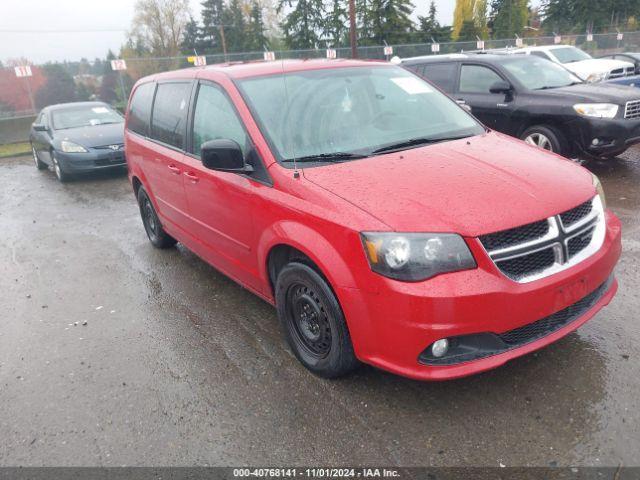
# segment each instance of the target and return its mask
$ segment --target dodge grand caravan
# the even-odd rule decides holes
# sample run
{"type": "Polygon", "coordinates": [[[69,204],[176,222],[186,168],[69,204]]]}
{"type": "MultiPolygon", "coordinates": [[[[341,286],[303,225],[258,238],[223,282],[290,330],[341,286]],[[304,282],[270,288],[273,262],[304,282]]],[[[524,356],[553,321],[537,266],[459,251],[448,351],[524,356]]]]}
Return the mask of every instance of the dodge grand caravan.
{"type": "Polygon", "coordinates": [[[344,375],[362,362],[405,376],[425,380],[450,379],[488,370],[553,342],[581,326],[612,300],[618,286],[612,272],[621,252],[621,222],[606,208],[604,194],[596,176],[568,160],[487,129],[453,101],[415,74],[390,64],[347,60],[322,60],[220,65],[159,74],[142,79],[134,86],[127,113],[125,138],[129,173],[148,238],[156,248],[171,247],[178,241],[249,290],[276,306],[286,339],[302,365],[324,378],[344,375]]]}

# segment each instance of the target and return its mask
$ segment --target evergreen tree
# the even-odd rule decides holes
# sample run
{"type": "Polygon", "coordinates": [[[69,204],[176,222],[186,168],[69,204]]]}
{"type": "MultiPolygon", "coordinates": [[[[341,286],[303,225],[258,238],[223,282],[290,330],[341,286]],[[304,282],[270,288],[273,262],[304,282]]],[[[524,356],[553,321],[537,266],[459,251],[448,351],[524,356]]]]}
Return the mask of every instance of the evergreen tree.
{"type": "Polygon", "coordinates": [[[372,11],[371,18],[371,38],[375,44],[380,45],[385,41],[390,44],[394,44],[405,43],[410,41],[411,34],[414,30],[414,25],[411,17],[414,7],[410,0],[370,0],[370,7],[372,11]]]}
{"type": "Polygon", "coordinates": [[[188,22],[185,27],[185,30],[181,44],[181,49],[184,54],[189,55],[193,55],[197,51],[200,55],[201,38],[201,34],[200,29],[196,21],[191,16],[188,22]]]}
{"type": "Polygon", "coordinates": [[[230,0],[229,6],[224,8],[222,18],[223,22],[227,48],[228,52],[241,52],[246,51],[247,41],[247,24],[240,0],[230,0]]]}
{"type": "Polygon", "coordinates": [[[291,9],[285,18],[281,25],[284,35],[287,47],[293,49],[307,49],[318,48],[325,28],[325,7],[322,0],[280,0],[278,11],[282,12],[285,9],[291,9]]]}
{"type": "Polygon", "coordinates": [[[607,28],[624,27],[628,24],[630,19],[640,11],[640,0],[543,0],[541,12],[544,19],[543,24],[547,32],[555,31],[559,33],[576,32],[583,33],[588,27],[592,27],[594,31],[601,31],[607,28]]]}
{"type": "Polygon", "coordinates": [[[251,7],[251,12],[249,22],[247,29],[247,37],[246,41],[248,50],[255,51],[263,50],[263,48],[269,44],[265,34],[265,28],[261,5],[255,0],[253,0],[251,7]]]}
{"type": "Polygon", "coordinates": [[[35,97],[36,108],[40,109],[53,104],[71,102],[76,100],[76,90],[73,78],[62,64],[49,64],[42,67],[46,77],[46,83],[36,92],[35,97]]]}
{"type": "Polygon", "coordinates": [[[482,38],[482,33],[481,29],[477,26],[475,21],[473,19],[469,19],[464,21],[458,35],[458,41],[475,41],[478,37],[482,38]]]}
{"type": "Polygon", "coordinates": [[[451,37],[451,27],[441,26],[437,19],[437,11],[435,1],[432,0],[430,4],[428,15],[426,17],[418,16],[420,36],[420,40],[427,43],[432,41],[432,39],[439,43],[449,41],[451,37]]]}
{"type": "Polygon", "coordinates": [[[348,16],[347,5],[344,0],[333,0],[330,12],[327,19],[326,32],[326,36],[331,42],[334,47],[341,44],[347,40],[348,30],[348,16]]]}
{"type": "Polygon", "coordinates": [[[521,36],[529,15],[528,0],[493,0],[491,5],[493,22],[493,38],[499,39],[512,38],[516,35],[521,36]]]}
{"type": "Polygon", "coordinates": [[[204,53],[218,53],[222,52],[222,44],[220,34],[220,25],[223,25],[223,19],[224,5],[223,0],[205,0],[201,3],[202,7],[201,13],[202,21],[202,26],[200,30],[199,40],[199,44],[204,53]]]}

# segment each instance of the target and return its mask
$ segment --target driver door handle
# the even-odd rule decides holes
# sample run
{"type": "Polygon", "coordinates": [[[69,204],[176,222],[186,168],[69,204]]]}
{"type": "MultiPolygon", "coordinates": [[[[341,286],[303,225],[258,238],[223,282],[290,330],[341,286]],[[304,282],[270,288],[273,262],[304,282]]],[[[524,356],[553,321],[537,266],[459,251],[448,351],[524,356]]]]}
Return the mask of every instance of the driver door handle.
{"type": "Polygon", "coordinates": [[[171,164],[172,165],[168,165],[168,169],[172,172],[171,173],[178,175],[181,173],[181,170],[177,167],[175,165],[171,164]]]}
{"type": "Polygon", "coordinates": [[[184,175],[187,178],[193,183],[198,183],[199,179],[199,177],[192,172],[185,172],[184,175]]]}

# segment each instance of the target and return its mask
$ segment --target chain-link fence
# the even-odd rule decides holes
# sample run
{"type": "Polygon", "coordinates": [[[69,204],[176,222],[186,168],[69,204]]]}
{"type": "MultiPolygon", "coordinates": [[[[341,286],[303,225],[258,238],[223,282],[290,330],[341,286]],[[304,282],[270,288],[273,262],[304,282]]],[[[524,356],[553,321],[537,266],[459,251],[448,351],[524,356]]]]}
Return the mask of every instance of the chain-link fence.
{"type": "MultiPolygon", "coordinates": [[[[131,88],[138,79],[147,75],[191,66],[186,56],[165,58],[127,58],[125,71],[113,71],[108,61],[54,63],[31,67],[29,76],[18,77],[13,66],[0,69],[0,129],[6,120],[32,116],[43,107],[50,104],[70,101],[99,99],[123,109],[131,88]]],[[[640,51],[640,31],[620,34],[568,35],[559,38],[552,36],[522,38],[524,46],[539,45],[550,45],[559,41],[563,44],[576,45],[594,56],[624,51],[640,51]]],[[[205,56],[207,64],[263,60],[264,52],[247,52],[210,55],[205,56]]],[[[393,45],[393,56],[408,57],[433,54],[431,42],[417,44],[393,45]]],[[[328,51],[324,49],[275,51],[275,59],[327,58],[328,51]]],[[[477,50],[477,41],[467,42],[452,42],[440,43],[438,55],[477,50]]],[[[359,46],[358,51],[359,58],[384,60],[389,58],[385,53],[384,46],[359,46]]],[[[516,48],[517,39],[484,40],[484,49],[507,48],[516,48]]],[[[335,48],[335,57],[340,58],[351,58],[351,48],[335,48]]]]}

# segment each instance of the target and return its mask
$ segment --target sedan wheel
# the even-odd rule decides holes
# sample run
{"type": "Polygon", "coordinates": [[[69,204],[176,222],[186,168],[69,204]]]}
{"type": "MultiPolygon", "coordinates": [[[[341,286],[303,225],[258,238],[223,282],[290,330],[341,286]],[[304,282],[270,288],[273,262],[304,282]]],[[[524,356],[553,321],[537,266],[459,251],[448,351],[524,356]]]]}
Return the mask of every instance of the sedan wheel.
{"type": "Polygon", "coordinates": [[[32,144],[31,149],[32,147],[32,152],[33,158],[35,165],[38,170],[43,170],[47,168],[47,166],[45,163],[41,162],[36,151],[34,146],[32,144]]]}
{"type": "Polygon", "coordinates": [[[63,183],[67,181],[69,178],[68,174],[65,173],[59,163],[56,157],[54,152],[52,152],[51,155],[53,166],[54,172],[58,180],[63,183]]]}
{"type": "Polygon", "coordinates": [[[540,133],[533,133],[525,138],[524,141],[529,144],[549,151],[553,151],[553,148],[550,139],[544,135],[540,133]]]}

